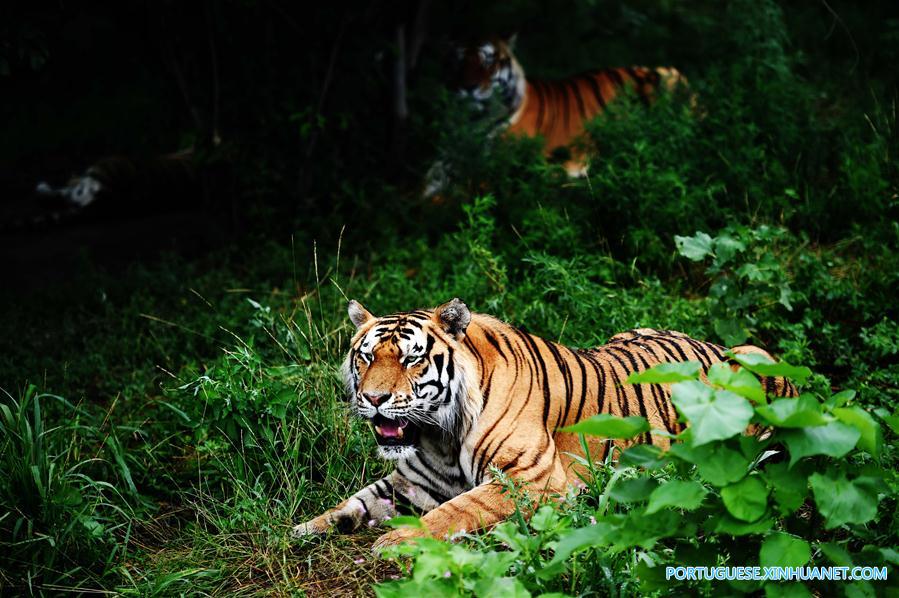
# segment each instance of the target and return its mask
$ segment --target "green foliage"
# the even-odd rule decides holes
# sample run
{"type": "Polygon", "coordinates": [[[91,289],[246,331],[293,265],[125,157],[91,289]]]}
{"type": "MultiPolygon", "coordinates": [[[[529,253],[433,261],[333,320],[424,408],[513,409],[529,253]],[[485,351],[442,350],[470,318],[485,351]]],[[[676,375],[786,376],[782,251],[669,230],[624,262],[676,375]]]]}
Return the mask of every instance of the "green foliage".
{"type": "Polygon", "coordinates": [[[560,431],[580,433],[611,438],[631,438],[650,430],[649,424],[645,417],[631,416],[623,418],[617,417],[607,414],[599,414],[565,428],[560,431]]]}
{"type": "MultiPolygon", "coordinates": [[[[655,463],[625,458],[633,449],[625,451],[611,475],[588,481],[587,494],[600,493],[599,505],[578,501],[541,505],[527,526],[509,521],[462,547],[430,539],[388,551],[387,556],[411,558],[409,578],[375,587],[379,595],[396,596],[415,591],[478,596],[515,580],[509,595],[535,596],[553,593],[602,591],[609,579],[596,571],[597,563],[615,563],[614,575],[622,574],[639,580],[641,591],[710,592],[712,581],[658,581],[665,566],[750,565],[789,567],[858,562],[862,558],[894,568],[886,554],[875,557],[877,543],[897,532],[891,512],[899,485],[895,469],[876,464],[865,446],[854,446],[871,422],[859,416],[843,424],[834,398],[808,394],[767,404],[757,399],[761,383],[731,385],[728,391],[710,375],[708,385],[698,380],[699,372],[691,369],[694,379],[673,385],[678,411],[689,426],[683,444],[673,444],[660,471],[655,463]],[[696,428],[709,418],[719,419],[717,400],[723,396],[742,400],[750,415],[735,432],[706,436],[696,428]],[[784,400],[803,405],[793,413],[816,412],[820,417],[800,421],[794,417],[785,426],[763,415],[784,400]],[[763,435],[737,437],[748,421],[768,423],[763,435]],[[809,537],[808,519],[823,520],[824,529],[809,537]]],[[[617,429],[610,417],[572,430],[602,436],[643,431],[627,418],[621,418],[617,429]]],[[[682,377],[687,368],[656,367],[636,381],[682,377]]],[[[791,585],[793,592],[817,593],[825,587],[813,581],[791,585]]],[[[747,371],[738,368],[734,378],[744,381],[747,371]]],[[[784,363],[783,371],[804,371],[784,363]]]]}
{"type": "Polygon", "coordinates": [[[726,345],[739,345],[756,333],[760,313],[777,305],[788,311],[793,309],[791,301],[793,294],[789,279],[782,266],[775,256],[777,247],[787,235],[787,230],[762,226],[755,229],[733,226],[713,238],[699,231],[692,237],[674,236],[680,254],[693,261],[700,261],[711,258],[707,272],[713,281],[709,289],[709,296],[713,299],[711,316],[715,319],[715,331],[726,345]]]}
{"type": "Polygon", "coordinates": [[[88,575],[99,577],[121,564],[139,497],[118,435],[125,431],[103,426],[101,418],[56,396],[40,394],[30,385],[19,400],[7,395],[0,403],[0,521],[0,584],[15,582],[33,590],[47,584],[65,584],[88,575]],[[68,423],[48,425],[48,411],[66,419],[68,423]],[[90,454],[81,452],[87,446],[94,446],[90,454]]]}

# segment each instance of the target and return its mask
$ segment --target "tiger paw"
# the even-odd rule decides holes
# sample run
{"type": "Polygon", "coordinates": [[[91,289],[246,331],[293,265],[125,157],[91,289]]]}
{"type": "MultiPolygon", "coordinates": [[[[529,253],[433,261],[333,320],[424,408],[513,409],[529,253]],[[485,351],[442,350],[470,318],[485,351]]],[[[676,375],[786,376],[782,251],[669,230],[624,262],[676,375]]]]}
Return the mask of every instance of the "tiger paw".
{"type": "Polygon", "coordinates": [[[375,553],[386,547],[399,545],[399,544],[419,538],[425,537],[426,533],[422,530],[409,528],[401,528],[386,533],[380,536],[374,543],[372,549],[375,553]]]}
{"type": "Polygon", "coordinates": [[[322,535],[330,531],[334,524],[333,518],[327,515],[323,515],[295,526],[291,532],[291,536],[295,538],[305,537],[315,535],[322,535]]]}

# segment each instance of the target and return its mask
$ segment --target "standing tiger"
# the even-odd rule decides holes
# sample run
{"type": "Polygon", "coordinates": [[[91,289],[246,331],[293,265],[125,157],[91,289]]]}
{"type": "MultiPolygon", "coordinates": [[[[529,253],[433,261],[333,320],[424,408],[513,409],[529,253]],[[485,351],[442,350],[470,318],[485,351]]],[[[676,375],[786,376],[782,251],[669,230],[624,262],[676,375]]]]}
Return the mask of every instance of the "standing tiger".
{"type": "MultiPolygon", "coordinates": [[[[398,508],[413,507],[426,513],[422,519],[429,532],[440,538],[453,531],[481,529],[501,521],[514,512],[514,505],[491,478],[490,465],[530,484],[530,489],[542,493],[562,493],[578,480],[571,455],[584,455],[577,435],[557,430],[599,413],[646,416],[651,426],[675,434],[684,429],[670,400],[670,386],[655,384],[622,385],[628,375],[660,363],[698,360],[706,370],[714,363],[727,361],[724,347],[693,339],[679,332],[638,329],[617,335],[599,349],[572,349],[524,332],[485,314],[472,314],[462,301],[455,299],[433,310],[417,310],[376,318],[357,302],[349,302],[349,317],[357,329],[344,368],[352,412],[371,423],[381,456],[397,462],[392,474],[367,486],[330,511],[294,528],[294,535],[321,534],[334,527],[345,533],[367,523],[372,526],[396,515],[398,508]]],[[[783,378],[763,379],[769,394],[796,396],[796,388],[783,378]]],[[[375,547],[394,544],[423,532],[400,528],[379,537],[375,547]]],[[[594,438],[590,442],[590,458],[602,460],[610,448],[608,442],[594,438]]],[[[669,439],[647,433],[640,441],[668,447],[669,439]]],[[[737,353],[767,353],[751,345],[733,349],[737,353]]]]}
{"type": "MultiPolygon", "coordinates": [[[[545,154],[549,156],[566,147],[569,157],[563,165],[570,176],[586,175],[586,157],[582,149],[571,145],[578,142],[585,130],[585,124],[604,111],[609,103],[630,90],[647,106],[657,96],[660,87],[670,91],[686,86],[686,79],[678,70],[668,67],[623,67],[594,70],[564,79],[551,81],[528,78],[512,52],[514,37],[493,36],[453,47],[452,58],[454,64],[450,87],[471,105],[476,112],[496,121],[497,127],[512,135],[541,136],[545,142],[545,154]],[[493,106],[499,114],[490,111],[493,106]]],[[[425,185],[425,197],[436,195],[446,184],[449,178],[447,165],[439,160],[429,169],[425,185]]]]}

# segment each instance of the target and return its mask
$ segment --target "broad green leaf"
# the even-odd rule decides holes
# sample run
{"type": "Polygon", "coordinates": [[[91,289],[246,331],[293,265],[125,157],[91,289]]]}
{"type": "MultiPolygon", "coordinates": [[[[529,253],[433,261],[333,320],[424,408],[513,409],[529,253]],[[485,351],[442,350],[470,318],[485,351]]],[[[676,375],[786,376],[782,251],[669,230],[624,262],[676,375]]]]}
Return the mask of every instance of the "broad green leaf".
{"type": "Polygon", "coordinates": [[[504,577],[495,577],[493,578],[481,579],[475,586],[475,594],[478,596],[487,596],[499,598],[531,598],[531,594],[523,584],[523,583],[516,578],[504,577]]]}
{"type": "Polygon", "coordinates": [[[893,432],[895,434],[899,435],[899,411],[892,414],[881,408],[877,410],[878,415],[884,420],[893,432]]]}
{"type": "Polygon", "coordinates": [[[694,535],[696,531],[695,525],[685,522],[682,514],[672,510],[666,510],[651,514],[647,514],[640,509],[633,509],[626,515],[608,515],[598,520],[598,525],[604,522],[616,522],[615,526],[608,538],[611,544],[612,554],[637,546],[650,550],[660,538],[675,536],[686,537],[694,535]]]}
{"type": "Polygon", "coordinates": [[[717,258],[716,262],[719,264],[729,261],[736,254],[745,250],[746,246],[743,242],[728,235],[718,235],[714,241],[714,250],[717,258]]]}
{"type": "Polygon", "coordinates": [[[812,395],[804,394],[797,398],[784,398],[773,401],[769,404],[758,407],[755,411],[769,423],[778,427],[787,428],[799,428],[809,426],[819,426],[827,423],[828,419],[823,413],[821,403],[812,395]]]}
{"type": "Polygon", "coordinates": [[[856,581],[844,585],[843,588],[846,598],[877,598],[877,593],[869,581],[856,581]]]}
{"type": "Polygon", "coordinates": [[[543,505],[535,512],[531,518],[530,524],[532,528],[537,531],[545,531],[550,529],[556,525],[559,520],[559,516],[555,509],[549,505],[543,505]]]}
{"type": "Polygon", "coordinates": [[[775,532],[766,537],[761,546],[759,557],[761,567],[799,567],[805,565],[811,557],[811,552],[808,542],[785,533],[775,532]]]}
{"type": "Polygon", "coordinates": [[[832,410],[833,415],[837,417],[840,421],[857,429],[861,435],[857,443],[858,448],[866,451],[874,457],[879,459],[883,443],[883,438],[880,426],[868,412],[858,406],[851,407],[839,407],[832,410]]]}
{"type": "Polygon", "coordinates": [[[738,536],[763,533],[773,528],[774,520],[770,518],[764,518],[754,522],[745,522],[737,519],[725,513],[717,521],[714,527],[715,533],[725,533],[734,536],[738,536]]]}
{"type": "Polygon", "coordinates": [[[697,231],[694,236],[688,237],[675,235],[674,239],[678,252],[682,255],[693,261],[700,261],[713,252],[713,240],[709,235],[703,232],[697,231]]]}
{"type": "Polygon", "coordinates": [[[663,363],[641,372],[634,372],[627,378],[626,383],[631,384],[645,383],[650,384],[660,384],[677,382],[697,379],[702,365],[697,361],[687,361],[685,362],[663,363]]]}
{"type": "Polygon", "coordinates": [[[786,515],[793,513],[804,503],[808,493],[808,477],[801,466],[790,469],[787,463],[781,462],[768,465],[764,470],[763,474],[773,492],[775,501],[781,514],[786,515]]]}
{"type": "Polygon", "coordinates": [[[755,461],[762,454],[764,442],[759,440],[756,436],[743,434],[737,437],[740,452],[750,461],[755,461]]]}
{"type": "Polygon", "coordinates": [[[652,593],[656,590],[670,587],[671,582],[667,580],[665,575],[664,566],[651,566],[641,559],[637,564],[634,572],[640,584],[640,589],[646,593],[652,593]]]}
{"type": "Polygon", "coordinates": [[[522,533],[517,524],[508,520],[499,524],[492,530],[491,534],[502,542],[504,542],[515,551],[519,551],[527,553],[533,546],[535,537],[539,543],[539,537],[533,536],[529,534],[522,533]]]}
{"type": "Polygon", "coordinates": [[[598,414],[567,427],[560,429],[564,432],[581,433],[588,435],[619,439],[631,438],[649,431],[650,427],[645,417],[636,416],[620,417],[608,414],[598,414]]]}
{"type": "Polygon", "coordinates": [[[825,401],[825,405],[830,409],[838,407],[841,407],[853,399],[856,395],[856,391],[851,389],[847,389],[834,394],[825,401]]]}
{"type": "Polygon", "coordinates": [[[738,481],[746,475],[749,467],[749,461],[738,452],[723,446],[708,447],[709,450],[701,450],[708,448],[704,446],[698,449],[699,460],[696,462],[699,474],[703,479],[716,486],[720,487],[738,481]]]}
{"type": "Polygon", "coordinates": [[[737,435],[745,430],[754,413],[753,407],[746,399],[726,390],[716,390],[698,381],[687,381],[677,383],[672,386],[672,401],[678,410],[690,423],[691,439],[692,446],[699,446],[715,440],[722,440],[737,435]]]}
{"type": "Polygon", "coordinates": [[[609,543],[608,539],[612,533],[615,527],[612,523],[605,521],[600,521],[596,524],[568,531],[561,534],[555,548],[553,559],[547,564],[546,569],[551,569],[567,560],[572,554],[581,550],[595,546],[603,546],[609,543]]]}
{"type": "Polygon", "coordinates": [[[741,368],[735,371],[727,363],[716,363],[710,367],[707,375],[709,382],[758,403],[764,403],[767,398],[758,378],[747,370],[741,368]]]}
{"type": "Polygon", "coordinates": [[[697,465],[698,472],[702,478],[716,486],[723,486],[737,481],[746,475],[750,461],[740,453],[718,443],[694,447],[681,443],[676,443],[669,448],[669,455],[697,465]]]}
{"type": "Polygon", "coordinates": [[[478,559],[475,564],[481,577],[500,577],[506,574],[510,566],[516,559],[518,555],[513,551],[505,551],[499,552],[491,551],[484,554],[469,552],[458,544],[455,548],[464,550],[478,559]]]}
{"type": "Polygon", "coordinates": [[[651,493],[645,514],[652,514],[666,507],[676,507],[688,510],[694,510],[700,506],[708,491],[697,481],[688,481],[672,480],[658,487],[651,493]]]}
{"type": "Polygon", "coordinates": [[[876,495],[866,486],[847,479],[844,474],[821,473],[814,473],[809,479],[818,509],[826,518],[826,529],[831,529],[847,523],[866,523],[876,516],[878,500],[876,495]]]}
{"type": "Polygon", "coordinates": [[[609,491],[609,496],[616,501],[623,503],[632,503],[647,500],[650,495],[659,485],[657,481],[651,478],[642,477],[633,479],[621,480],[614,484],[609,491]]]}
{"type": "Polygon", "coordinates": [[[738,363],[747,369],[757,374],[765,376],[780,376],[788,378],[799,384],[803,384],[811,374],[811,370],[803,366],[795,366],[783,361],[779,362],[775,362],[766,356],[758,353],[751,353],[737,354],[728,352],[738,363]]]}
{"type": "Polygon", "coordinates": [[[792,311],[793,307],[790,299],[793,295],[793,291],[786,283],[781,286],[780,291],[778,302],[785,307],[788,311],[792,311]]]}
{"type": "Polygon", "coordinates": [[[739,520],[750,522],[756,521],[765,514],[767,506],[768,489],[758,476],[753,475],[747,477],[736,483],[721,489],[721,497],[729,513],[739,520]]]}
{"type": "Polygon", "coordinates": [[[877,549],[883,559],[888,562],[894,565],[899,565],[899,551],[892,548],[881,547],[877,549]]]}
{"type": "Polygon", "coordinates": [[[94,538],[98,538],[102,537],[106,530],[104,525],[92,517],[86,516],[80,516],[79,519],[81,523],[89,532],[94,538]]]}
{"type": "Polygon", "coordinates": [[[675,547],[674,561],[678,563],[688,563],[693,566],[713,566],[717,564],[719,555],[719,547],[713,544],[703,541],[703,538],[692,538],[697,544],[693,544],[690,539],[678,542],[675,547]]]}
{"type": "Polygon", "coordinates": [[[847,550],[842,546],[833,542],[828,542],[819,544],[819,548],[824,555],[836,566],[853,566],[854,564],[851,556],[847,550]]]}
{"type": "Polygon", "coordinates": [[[676,443],[671,445],[668,451],[668,455],[672,456],[687,462],[695,464],[698,461],[697,452],[701,447],[694,448],[685,443],[676,443]]]}
{"type": "Polygon", "coordinates": [[[782,582],[769,582],[764,587],[766,598],[810,598],[812,595],[805,585],[799,582],[792,582],[788,583],[782,582]]]}
{"type": "Polygon", "coordinates": [[[405,528],[418,529],[422,530],[426,529],[424,525],[418,517],[410,516],[397,516],[385,521],[385,525],[395,528],[405,528]]]}
{"type": "Polygon", "coordinates": [[[629,448],[622,452],[619,458],[619,465],[623,467],[642,467],[648,469],[656,469],[665,464],[668,460],[659,447],[646,444],[639,444],[629,448]]]}
{"type": "Polygon", "coordinates": [[[855,428],[839,422],[833,422],[824,426],[809,427],[787,431],[782,435],[790,453],[790,463],[791,467],[800,459],[806,456],[816,455],[820,454],[838,458],[843,456],[853,449],[861,436],[860,432],[855,428]]]}
{"type": "Polygon", "coordinates": [[[715,321],[713,326],[716,333],[728,345],[739,345],[745,342],[750,336],[739,320],[731,318],[726,319],[719,319],[715,321]]]}

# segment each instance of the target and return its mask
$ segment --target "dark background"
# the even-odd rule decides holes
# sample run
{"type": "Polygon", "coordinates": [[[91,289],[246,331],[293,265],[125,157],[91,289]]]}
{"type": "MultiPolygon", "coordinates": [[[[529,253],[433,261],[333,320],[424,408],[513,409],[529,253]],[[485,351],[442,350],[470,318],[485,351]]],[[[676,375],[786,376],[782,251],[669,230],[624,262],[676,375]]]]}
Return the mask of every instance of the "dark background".
{"type": "MultiPolygon", "coordinates": [[[[4,258],[25,289],[41,289],[42,270],[52,271],[51,281],[73,271],[72,255],[85,252],[101,263],[149,259],[162,248],[190,253],[240,240],[249,231],[285,239],[328,223],[418,226],[423,217],[416,193],[438,140],[445,49],[449,40],[489,32],[519,32],[519,57],[532,76],[557,77],[608,64],[675,64],[691,78],[700,78],[722,63],[721,57],[739,56],[753,36],[772,36],[764,20],[735,31],[726,6],[713,2],[516,2],[488,4],[459,2],[345,2],[315,10],[286,2],[254,2],[10,2],[1,9],[0,114],[5,129],[0,144],[0,179],[4,258]],[[103,156],[151,157],[194,145],[204,170],[202,191],[176,200],[179,216],[160,220],[158,206],[142,206],[125,226],[107,226],[78,236],[82,223],[22,230],[33,215],[32,190],[39,179],[60,184],[103,156]],[[396,116],[398,36],[404,38],[409,118],[396,116]],[[211,145],[216,133],[222,144],[211,145]]],[[[839,117],[848,101],[833,94],[845,92],[865,110],[896,85],[897,8],[890,2],[838,3],[803,1],[783,6],[789,40],[772,38],[771,43],[789,52],[793,74],[818,89],[811,105],[839,117]]],[[[179,193],[162,183],[156,195],[179,193]]]]}

